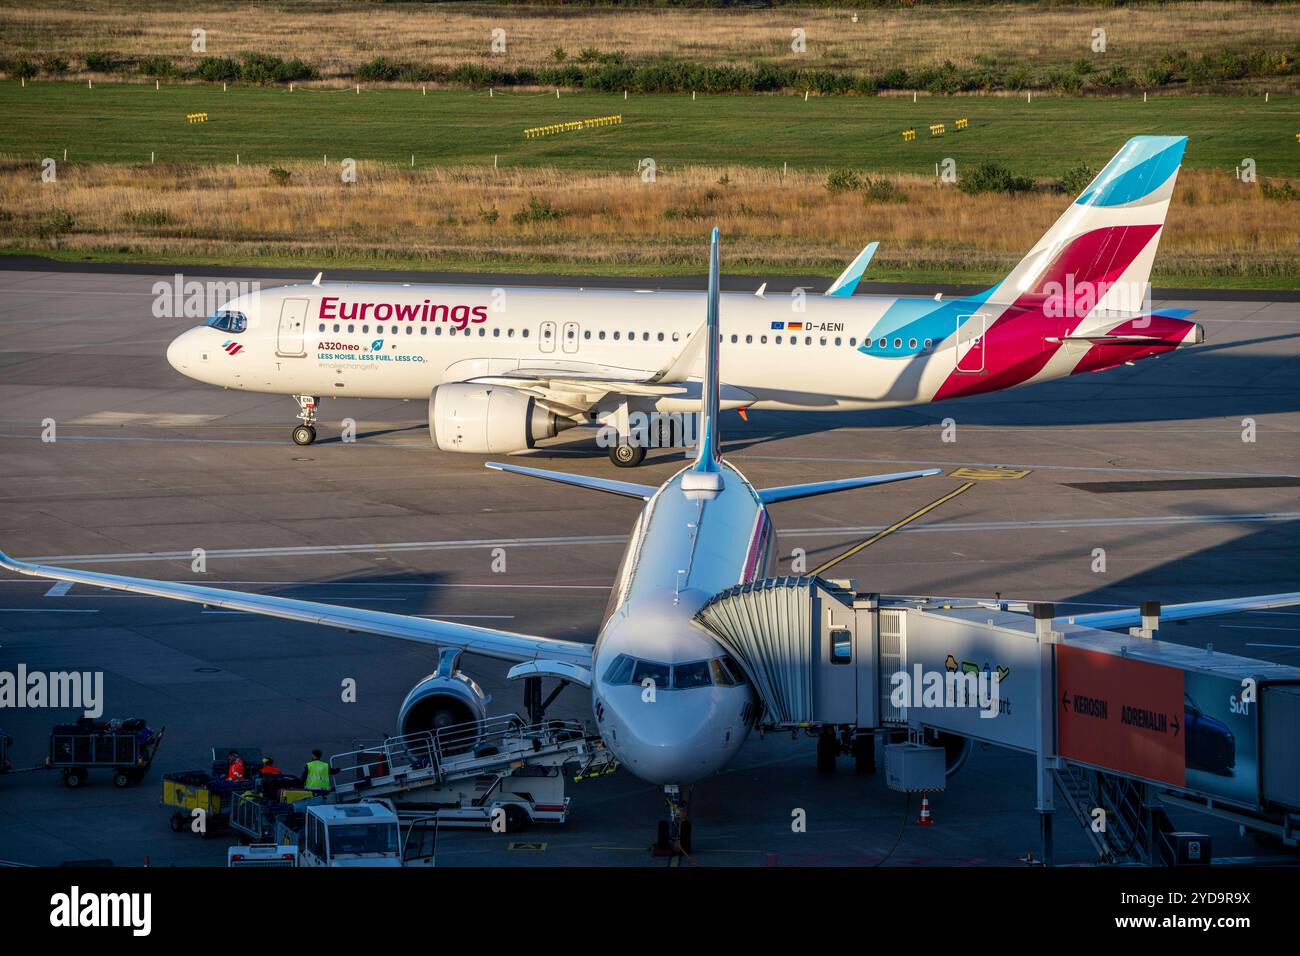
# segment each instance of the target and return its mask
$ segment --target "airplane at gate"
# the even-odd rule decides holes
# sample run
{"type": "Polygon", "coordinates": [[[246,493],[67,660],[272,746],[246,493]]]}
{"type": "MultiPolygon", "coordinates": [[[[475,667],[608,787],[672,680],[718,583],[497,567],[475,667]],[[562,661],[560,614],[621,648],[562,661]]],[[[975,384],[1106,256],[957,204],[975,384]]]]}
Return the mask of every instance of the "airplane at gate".
{"type": "MultiPolygon", "coordinates": [[[[589,688],[596,727],[606,746],[633,775],[665,789],[671,818],[661,824],[659,843],[689,851],[686,809],[688,787],[721,769],[734,757],[769,705],[758,693],[754,673],[782,663],[782,648],[768,649],[770,659],[736,660],[715,634],[699,622],[699,612],[717,596],[741,584],[758,586],[776,570],[775,534],[768,508],[775,503],[939,474],[932,469],[833,480],[758,490],[721,456],[719,427],[722,407],[718,233],[713,233],[706,309],[702,427],[696,459],[658,487],[491,462],[489,468],[645,501],[615,576],[606,615],[593,644],[303,600],[35,564],[0,554],[0,567],[19,573],[412,641],[442,648],[437,671],[415,684],[398,710],[398,738],[451,726],[482,726],[488,701],[476,682],[458,668],[465,652],[512,662],[509,679],[551,678],[589,688]]],[[[1300,603],[1298,593],[1168,606],[1163,616],[1175,620],[1300,603]]],[[[1139,623],[1135,610],[1072,615],[1070,623],[1107,628],[1139,623]]]]}
{"type": "MultiPolygon", "coordinates": [[[[312,443],[321,396],[428,400],[430,439],[441,449],[481,454],[518,452],[573,426],[610,428],[609,455],[616,465],[633,466],[643,459],[648,438],[636,427],[637,415],[692,412],[700,406],[702,354],[699,293],[321,282],[235,297],[201,326],[187,330],[170,343],[166,358],[177,370],[198,381],[225,387],[293,396],[300,406],[294,442],[312,443]]],[[[1134,362],[1203,341],[1203,328],[1187,319],[1190,310],[1143,308],[1150,273],[1187,137],[1140,136],[1130,139],[1009,275],[979,294],[949,300],[852,295],[874,248],[869,245],[824,296],[724,295],[726,320],[720,331],[729,370],[721,391],[721,408],[822,411],[863,410],[928,403],[1030,384],[1134,362]]]]}

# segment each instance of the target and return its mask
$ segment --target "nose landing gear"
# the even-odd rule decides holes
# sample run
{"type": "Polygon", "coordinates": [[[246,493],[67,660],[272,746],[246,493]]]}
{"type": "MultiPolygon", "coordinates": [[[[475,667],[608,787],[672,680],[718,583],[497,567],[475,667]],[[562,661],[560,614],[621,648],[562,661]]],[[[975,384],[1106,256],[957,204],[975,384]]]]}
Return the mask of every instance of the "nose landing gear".
{"type": "Polygon", "coordinates": [[[676,785],[665,785],[664,791],[669,813],[669,819],[659,821],[657,829],[656,840],[650,849],[654,857],[666,857],[689,856],[692,852],[692,823],[687,817],[689,802],[689,788],[682,788],[676,785]]]}
{"type": "Polygon", "coordinates": [[[292,432],[292,440],[296,445],[303,446],[312,444],[316,439],[317,398],[313,396],[295,395],[294,399],[298,403],[300,411],[297,417],[302,423],[294,428],[292,432]]]}

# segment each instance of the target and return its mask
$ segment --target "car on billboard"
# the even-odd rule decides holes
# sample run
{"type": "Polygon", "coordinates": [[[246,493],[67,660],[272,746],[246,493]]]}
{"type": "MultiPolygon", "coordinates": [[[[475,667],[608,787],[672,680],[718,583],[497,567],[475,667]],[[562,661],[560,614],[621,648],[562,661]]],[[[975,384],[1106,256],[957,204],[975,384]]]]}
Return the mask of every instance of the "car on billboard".
{"type": "Polygon", "coordinates": [[[1236,762],[1236,741],[1233,733],[1224,722],[1204,712],[1188,694],[1184,694],[1185,753],[1186,765],[1189,770],[1199,770],[1223,776],[1231,775],[1236,762]]]}

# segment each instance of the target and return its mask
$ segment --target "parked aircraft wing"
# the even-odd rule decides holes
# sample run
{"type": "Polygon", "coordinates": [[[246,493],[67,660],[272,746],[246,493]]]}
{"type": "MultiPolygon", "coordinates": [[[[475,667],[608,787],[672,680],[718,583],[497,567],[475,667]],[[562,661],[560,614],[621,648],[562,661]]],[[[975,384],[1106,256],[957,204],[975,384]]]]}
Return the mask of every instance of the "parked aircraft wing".
{"type": "Polygon", "coordinates": [[[679,385],[660,385],[648,380],[626,379],[612,379],[607,376],[587,376],[566,372],[520,369],[491,376],[481,376],[467,380],[479,384],[500,385],[565,394],[616,393],[643,396],[658,396],[684,394],[686,389],[679,385]]]}
{"type": "Polygon", "coordinates": [[[521,634],[425,618],[287,598],[34,564],[7,556],[0,551],[0,567],[28,576],[42,577],[313,624],[444,647],[458,647],[472,653],[516,663],[541,659],[557,660],[590,668],[593,647],[581,643],[521,634]]]}
{"type": "Polygon", "coordinates": [[[524,475],[603,492],[644,500],[648,500],[656,491],[656,487],[627,482],[546,470],[495,462],[486,462],[485,467],[499,471],[524,475]]]}
{"type": "Polygon", "coordinates": [[[770,488],[757,491],[759,498],[765,505],[778,502],[810,497],[830,493],[940,474],[941,469],[926,469],[914,471],[867,476],[770,488]]]}
{"type": "MultiPolygon", "coordinates": [[[[1287,593],[1168,605],[1163,606],[1160,611],[1161,622],[1185,620],[1249,611],[1300,605],[1300,592],[1287,593]]],[[[1142,615],[1138,607],[1118,610],[1059,616],[1054,620],[1101,629],[1111,629],[1137,626],[1141,624],[1142,615]]]]}

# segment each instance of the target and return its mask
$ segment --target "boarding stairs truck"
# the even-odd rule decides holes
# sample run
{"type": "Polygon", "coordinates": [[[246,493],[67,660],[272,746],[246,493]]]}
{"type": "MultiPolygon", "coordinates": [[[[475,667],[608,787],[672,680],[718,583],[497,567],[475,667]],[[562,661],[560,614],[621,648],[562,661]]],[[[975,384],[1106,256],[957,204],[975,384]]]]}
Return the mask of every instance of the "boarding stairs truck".
{"type": "Polygon", "coordinates": [[[566,773],[576,781],[609,773],[618,767],[611,752],[581,722],[549,719],[530,724],[513,714],[390,738],[373,745],[330,757],[334,790],[330,799],[342,803],[364,798],[386,797],[402,812],[420,813],[444,826],[481,827],[512,833],[538,821],[563,822],[567,819],[566,773]]]}

